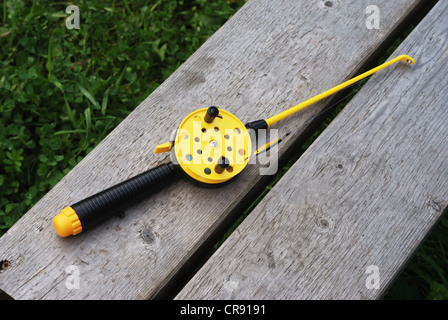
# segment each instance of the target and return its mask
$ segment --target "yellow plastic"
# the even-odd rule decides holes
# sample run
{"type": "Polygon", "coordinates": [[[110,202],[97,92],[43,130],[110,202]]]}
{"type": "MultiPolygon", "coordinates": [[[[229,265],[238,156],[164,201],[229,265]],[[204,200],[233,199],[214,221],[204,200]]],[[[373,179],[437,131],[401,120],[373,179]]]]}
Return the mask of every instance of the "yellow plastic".
{"type": "Polygon", "coordinates": [[[194,179],[207,184],[215,184],[222,183],[229,180],[234,177],[244,169],[248,163],[251,155],[252,146],[249,133],[243,123],[236,117],[232,114],[219,108],[219,115],[210,123],[204,122],[204,117],[207,111],[207,107],[190,113],[182,122],[177,131],[174,144],[174,154],[178,163],[187,174],[194,179]],[[215,172],[215,167],[221,157],[225,157],[229,166],[221,173],[215,172]]]}
{"type": "Polygon", "coordinates": [[[70,207],[65,207],[59,214],[54,217],[53,221],[53,225],[58,235],[62,237],[67,237],[71,235],[75,235],[81,232],[82,228],[81,223],[78,216],[74,210],[74,209],[70,207]]]}
{"type": "Polygon", "coordinates": [[[274,116],[265,120],[269,126],[309,106],[339,91],[369,76],[375,73],[380,70],[385,68],[397,62],[401,61],[407,63],[411,65],[415,63],[414,59],[407,55],[400,55],[394,59],[385,63],[343,83],[324,92],[297,105],[274,116]]]}
{"type": "Polygon", "coordinates": [[[156,147],[154,151],[154,153],[159,153],[170,152],[172,148],[172,146],[171,142],[166,142],[168,143],[164,143],[157,146],[156,147]]]}

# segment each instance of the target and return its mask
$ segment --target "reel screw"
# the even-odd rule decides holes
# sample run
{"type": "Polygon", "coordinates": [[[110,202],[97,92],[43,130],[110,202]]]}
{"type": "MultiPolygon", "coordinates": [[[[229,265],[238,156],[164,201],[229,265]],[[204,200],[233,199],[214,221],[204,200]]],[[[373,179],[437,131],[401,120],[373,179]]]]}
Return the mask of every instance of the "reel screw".
{"type": "Polygon", "coordinates": [[[230,164],[228,159],[224,157],[221,157],[218,161],[214,168],[215,172],[219,174],[223,173],[226,169],[227,168],[228,168],[230,164]]]}

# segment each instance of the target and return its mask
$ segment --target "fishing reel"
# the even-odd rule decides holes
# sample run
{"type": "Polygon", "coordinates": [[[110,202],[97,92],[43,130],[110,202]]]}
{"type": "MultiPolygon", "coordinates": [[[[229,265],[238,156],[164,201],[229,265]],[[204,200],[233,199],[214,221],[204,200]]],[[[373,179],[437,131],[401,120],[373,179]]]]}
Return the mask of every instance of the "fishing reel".
{"type": "MultiPolygon", "coordinates": [[[[415,60],[405,54],[396,58],[284,111],[268,119],[250,122],[244,125],[237,117],[225,110],[213,106],[194,111],[185,117],[177,129],[171,141],[157,146],[154,153],[171,152],[171,163],[163,164],[149,170],[65,208],[53,220],[53,225],[58,235],[64,237],[78,234],[83,231],[90,229],[101,223],[108,218],[121,212],[128,207],[151,195],[181,176],[185,177],[206,186],[215,186],[226,183],[242,172],[249,162],[251,157],[258,153],[261,148],[253,152],[252,148],[255,144],[255,133],[260,129],[266,129],[273,124],[355,83],[392,64],[400,61],[410,64],[414,64],[415,60]]],[[[268,147],[271,142],[262,146],[268,147]]]]}
{"type": "Polygon", "coordinates": [[[245,125],[235,116],[227,111],[211,106],[211,107],[197,110],[189,114],[181,123],[176,132],[174,140],[170,142],[156,147],[155,153],[172,150],[171,156],[173,163],[178,164],[183,173],[189,177],[199,182],[206,184],[219,184],[227,181],[238,175],[247,165],[251,155],[252,145],[250,135],[245,125]]]}
{"type": "Polygon", "coordinates": [[[74,204],[64,209],[54,218],[53,223],[56,232],[62,237],[74,235],[98,225],[109,217],[116,214],[173,181],[177,177],[184,176],[202,185],[210,186],[224,183],[236,177],[247,165],[252,154],[252,139],[248,130],[252,124],[245,125],[235,116],[228,111],[212,106],[208,108],[199,109],[186,116],[177,129],[172,141],[156,146],[154,153],[171,152],[171,163],[160,165],[119,184],[74,204]]]}

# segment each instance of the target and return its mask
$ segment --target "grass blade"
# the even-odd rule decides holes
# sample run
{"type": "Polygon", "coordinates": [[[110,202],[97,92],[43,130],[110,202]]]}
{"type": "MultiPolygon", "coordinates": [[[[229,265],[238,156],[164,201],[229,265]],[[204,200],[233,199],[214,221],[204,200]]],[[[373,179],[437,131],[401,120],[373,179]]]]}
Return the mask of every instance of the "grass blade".
{"type": "Polygon", "coordinates": [[[82,93],[92,104],[95,108],[96,109],[101,109],[100,106],[91,93],[84,87],[81,84],[77,83],[76,84],[82,93]]]}
{"type": "Polygon", "coordinates": [[[101,111],[103,115],[105,115],[107,107],[108,102],[108,98],[110,90],[111,87],[109,87],[106,91],[103,96],[101,107],[101,111]]]}

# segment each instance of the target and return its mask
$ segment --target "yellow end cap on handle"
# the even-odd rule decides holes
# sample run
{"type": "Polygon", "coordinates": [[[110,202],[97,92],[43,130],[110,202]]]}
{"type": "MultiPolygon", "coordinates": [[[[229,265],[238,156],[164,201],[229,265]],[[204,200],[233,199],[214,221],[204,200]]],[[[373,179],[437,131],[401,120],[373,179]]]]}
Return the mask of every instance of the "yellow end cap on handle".
{"type": "Polygon", "coordinates": [[[75,235],[81,232],[82,228],[81,223],[78,216],[72,207],[67,207],[62,210],[60,214],[56,215],[53,219],[53,225],[58,235],[62,237],[67,237],[71,235],[75,235]]]}

